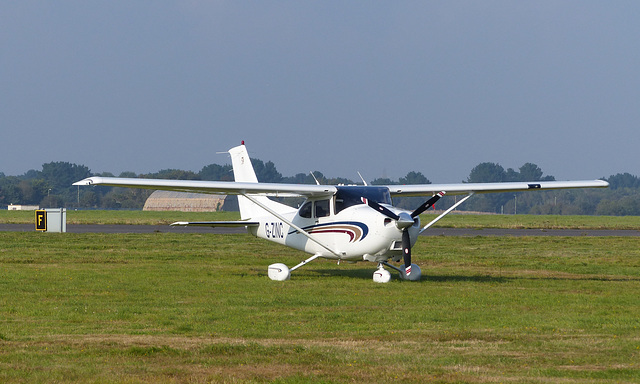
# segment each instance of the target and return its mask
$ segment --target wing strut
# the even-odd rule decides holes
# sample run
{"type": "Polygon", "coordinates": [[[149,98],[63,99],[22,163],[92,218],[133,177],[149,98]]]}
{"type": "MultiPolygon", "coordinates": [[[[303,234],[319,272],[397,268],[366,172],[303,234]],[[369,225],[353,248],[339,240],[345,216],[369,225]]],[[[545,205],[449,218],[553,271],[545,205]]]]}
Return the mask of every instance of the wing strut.
{"type": "Polygon", "coordinates": [[[291,268],[290,271],[291,272],[308,263],[322,256],[317,254],[303,261],[297,265],[291,268]]]}
{"type": "Polygon", "coordinates": [[[333,254],[339,258],[341,258],[342,255],[332,249],[318,240],[313,237],[308,233],[304,230],[289,220],[288,220],[281,215],[260,202],[260,201],[245,193],[240,194],[245,197],[268,212],[284,222],[288,225],[295,229],[310,240],[314,242],[333,254]]]}
{"type": "Polygon", "coordinates": [[[472,196],[474,195],[474,192],[471,192],[471,193],[463,198],[433,220],[421,229],[419,233],[421,233],[433,225],[460,205],[472,196]]]}

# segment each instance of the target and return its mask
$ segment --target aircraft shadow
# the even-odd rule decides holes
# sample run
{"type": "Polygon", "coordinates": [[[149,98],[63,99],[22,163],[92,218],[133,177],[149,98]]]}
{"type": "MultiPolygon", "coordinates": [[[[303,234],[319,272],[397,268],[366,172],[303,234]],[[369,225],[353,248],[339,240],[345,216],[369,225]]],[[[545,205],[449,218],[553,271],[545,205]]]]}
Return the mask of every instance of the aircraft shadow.
{"type": "Polygon", "coordinates": [[[495,284],[500,283],[504,283],[512,279],[510,278],[500,276],[478,275],[468,276],[470,275],[431,275],[423,273],[421,281],[446,282],[469,282],[488,283],[495,284]]]}
{"type": "Polygon", "coordinates": [[[311,273],[325,277],[339,276],[343,277],[356,278],[367,279],[371,280],[376,269],[375,268],[371,269],[342,269],[338,268],[328,269],[315,269],[309,272],[311,275],[311,273]]]}
{"type": "MultiPolygon", "coordinates": [[[[640,278],[631,276],[627,277],[615,276],[580,275],[570,276],[497,276],[485,275],[442,275],[428,274],[423,273],[421,281],[424,282],[428,281],[441,283],[452,282],[466,282],[496,284],[500,284],[507,283],[511,281],[534,280],[552,281],[556,280],[613,281],[629,281],[631,280],[640,281],[640,278]]],[[[344,277],[368,280],[372,279],[375,268],[344,269],[334,268],[332,269],[316,269],[305,272],[311,275],[318,275],[324,277],[344,277]]],[[[390,271],[392,275],[392,280],[399,279],[399,274],[394,271],[390,271]]]]}
{"type": "MultiPolygon", "coordinates": [[[[513,278],[482,275],[474,276],[469,276],[435,275],[425,274],[423,273],[421,281],[446,282],[468,282],[491,283],[505,283],[513,278]]],[[[325,277],[344,277],[372,280],[375,268],[363,269],[342,269],[337,268],[333,269],[318,269],[308,272],[325,277]]],[[[396,279],[400,279],[399,274],[395,271],[390,271],[392,276],[392,280],[396,279]]]]}

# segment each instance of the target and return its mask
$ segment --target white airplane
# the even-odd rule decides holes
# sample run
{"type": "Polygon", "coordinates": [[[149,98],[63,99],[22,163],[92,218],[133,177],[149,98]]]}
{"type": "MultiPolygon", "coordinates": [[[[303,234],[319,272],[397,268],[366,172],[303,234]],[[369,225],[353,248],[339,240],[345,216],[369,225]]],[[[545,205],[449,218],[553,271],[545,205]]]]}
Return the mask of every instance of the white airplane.
{"type": "Polygon", "coordinates": [[[253,235],[306,252],[313,255],[290,269],[282,262],[268,266],[268,276],[273,280],[288,280],[292,271],[318,258],[323,258],[349,262],[368,261],[377,263],[378,267],[372,276],[375,282],[385,283],[390,281],[391,275],[385,266],[398,271],[403,279],[417,281],[421,279],[421,269],[411,261],[411,249],[420,234],[475,194],[573,188],[605,188],[609,184],[603,180],[486,183],[434,184],[373,186],[351,185],[343,186],[267,183],[259,183],[243,140],[242,145],[230,149],[235,182],[169,180],[103,177],[91,177],[77,182],[72,185],[97,185],[216,194],[237,195],[241,217],[241,221],[179,222],[171,224],[181,226],[244,227],[253,235]],[[445,194],[465,196],[422,228],[419,215],[429,208],[445,194]],[[394,207],[391,199],[395,196],[432,196],[412,212],[394,207]],[[269,197],[303,197],[307,200],[297,209],[270,199],[269,197]],[[404,264],[402,268],[389,264],[390,260],[398,262],[402,259],[404,264]]]}

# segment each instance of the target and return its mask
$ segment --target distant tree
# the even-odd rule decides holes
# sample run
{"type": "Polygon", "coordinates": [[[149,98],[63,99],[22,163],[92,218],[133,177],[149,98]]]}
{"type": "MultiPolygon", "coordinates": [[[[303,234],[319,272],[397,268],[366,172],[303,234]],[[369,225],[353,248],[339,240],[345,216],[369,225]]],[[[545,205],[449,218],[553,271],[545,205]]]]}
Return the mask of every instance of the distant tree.
{"type": "Polygon", "coordinates": [[[269,161],[265,164],[262,160],[251,158],[251,161],[258,180],[259,182],[270,183],[277,183],[281,182],[282,178],[282,174],[278,172],[273,162],[269,161]]]}
{"type": "Polygon", "coordinates": [[[78,165],[67,162],[50,162],[52,163],[43,164],[42,169],[42,177],[50,186],[58,191],[66,190],[70,188],[74,182],[89,177],[91,174],[89,168],[83,165],[78,165]]]}
{"type": "Polygon", "coordinates": [[[543,176],[543,172],[540,167],[535,164],[531,163],[526,163],[519,168],[519,172],[520,176],[518,181],[552,181],[556,179],[552,176],[543,176]]]}
{"type": "Polygon", "coordinates": [[[42,173],[41,171],[33,170],[34,169],[27,171],[25,174],[21,176],[21,178],[26,180],[37,179],[41,179],[42,177],[42,173]]]}
{"type": "Polygon", "coordinates": [[[62,196],[56,195],[47,195],[49,196],[44,196],[44,197],[40,203],[39,202],[40,207],[53,208],[57,208],[64,207],[65,205],[65,200],[62,196]]]}
{"type": "Polygon", "coordinates": [[[518,181],[539,181],[542,177],[543,173],[541,169],[536,165],[531,163],[527,163],[520,167],[520,176],[518,181]]]}
{"type": "Polygon", "coordinates": [[[478,165],[472,169],[469,176],[467,180],[470,183],[479,183],[498,182],[502,182],[506,180],[506,173],[503,167],[496,163],[485,162],[478,165]]]}
{"type": "Polygon", "coordinates": [[[516,171],[512,168],[508,168],[505,172],[504,180],[502,181],[508,182],[512,182],[521,181],[521,177],[520,173],[516,171]]]}
{"type": "Polygon", "coordinates": [[[321,184],[332,185],[355,185],[356,183],[352,180],[347,178],[339,177],[336,177],[332,178],[325,179],[324,178],[325,182],[321,182],[321,184]]]}
{"type": "Polygon", "coordinates": [[[352,185],[356,183],[352,180],[347,178],[337,177],[328,178],[321,172],[316,170],[311,172],[307,174],[303,173],[299,173],[292,177],[283,177],[281,180],[282,183],[303,184],[316,184],[316,181],[322,185],[352,185]]]}
{"type": "MultiPolygon", "coordinates": [[[[478,165],[472,169],[466,182],[473,183],[500,182],[506,181],[507,177],[507,173],[502,166],[496,163],[485,162],[478,165]]],[[[467,210],[487,212],[500,212],[500,209],[510,197],[506,196],[506,194],[484,194],[479,196],[474,197],[464,204],[461,208],[467,210]]]]}
{"type": "Polygon", "coordinates": [[[145,189],[119,188],[114,188],[102,197],[99,202],[100,207],[104,209],[141,209],[149,196],[154,191],[145,189]]]}
{"type": "MultiPolygon", "coordinates": [[[[91,188],[78,188],[70,185],[74,182],[90,176],[90,170],[85,166],[62,162],[44,163],[42,171],[31,170],[20,176],[8,176],[0,171],[0,204],[38,204],[49,207],[60,206],[101,208],[140,209],[152,191],[148,190],[96,186],[91,188]]],[[[640,178],[628,173],[621,173],[605,178],[610,184],[610,188],[604,189],[541,191],[533,193],[478,194],[459,208],[468,210],[513,213],[517,204],[517,213],[553,214],[640,215],[640,178]]],[[[497,163],[482,163],[473,168],[466,182],[535,181],[555,180],[553,176],[545,176],[540,168],[532,163],[526,163],[518,169],[505,169],[497,163]]],[[[197,172],[169,169],[142,176],[174,179],[233,180],[232,166],[212,164],[197,172]]],[[[262,182],[277,182],[315,184],[314,178],[309,173],[301,173],[288,177],[282,177],[272,162],[265,163],[257,159],[252,159],[258,179],[262,182]]],[[[429,184],[429,180],[421,172],[410,172],[397,181],[386,178],[379,178],[372,181],[369,185],[418,184],[429,184]]],[[[415,209],[425,198],[394,197],[394,204],[405,209],[415,209]]],[[[313,172],[321,184],[329,185],[342,184],[355,184],[352,180],[339,177],[328,178],[318,171],[313,172]]],[[[446,196],[437,203],[442,207],[450,206],[455,198],[451,196],[446,196]]],[[[139,177],[133,172],[122,172],[118,177],[139,177]]],[[[95,176],[112,177],[112,173],[104,172],[95,176]]],[[[298,206],[298,202],[294,200],[292,206],[298,206]]]]}
{"type": "Polygon", "coordinates": [[[18,186],[20,179],[14,176],[11,176],[0,179],[0,204],[6,205],[13,204],[20,204],[23,198],[21,189],[18,186]]]}
{"type": "Polygon", "coordinates": [[[90,190],[83,193],[82,193],[80,201],[80,207],[85,208],[94,208],[98,206],[99,198],[97,194],[92,190],[90,190]]]}
{"type": "MultiPolygon", "coordinates": [[[[522,194],[518,193],[504,193],[500,194],[488,194],[474,197],[467,203],[460,208],[463,209],[499,213],[503,212],[515,213],[517,208],[517,213],[526,213],[533,207],[545,203],[547,196],[541,193],[522,194]]],[[[543,172],[536,164],[530,163],[526,163],[517,170],[510,168],[505,171],[503,167],[496,163],[485,162],[480,164],[472,169],[467,181],[473,183],[502,182],[535,181],[551,181],[556,179],[552,176],[543,176],[543,172]]]]}
{"type": "Polygon", "coordinates": [[[109,193],[104,195],[100,198],[98,203],[98,207],[102,209],[120,209],[121,205],[116,196],[112,193],[109,193]]]}
{"type": "Polygon", "coordinates": [[[405,185],[416,184],[431,184],[431,183],[421,172],[409,171],[406,176],[399,179],[399,184],[405,185]]]}
{"type": "MultiPolygon", "coordinates": [[[[296,175],[287,177],[284,177],[280,180],[284,183],[297,184],[315,184],[315,181],[311,174],[301,173],[297,173],[296,175]]],[[[319,173],[317,174],[321,174],[322,173],[316,171],[314,174],[319,173]]]]}
{"type": "Polygon", "coordinates": [[[621,174],[620,173],[610,176],[607,180],[610,185],[610,189],[614,190],[622,188],[640,188],[640,179],[637,177],[628,173],[621,174]]]}
{"type": "MultiPolygon", "coordinates": [[[[398,182],[394,182],[384,183],[383,184],[393,185],[394,184],[408,185],[415,184],[432,184],[421,172],[411,171],[403,177],[399,178],[398,182]]],[[[425,197],[402,197],[398,196],[393,198],[393,204],[400,208],[411,210],[415,209],[419,206],[425,201],[425,197]]]]}
{"type": "Polygon", "coordinates": [[[199,173],[200,178],[203,180],[218,181],[234,181],[232,166],[227,164],[225,165],[211,164],[202,168],[202,169],[199,173]]]}
{"type": "Polygon", "coordinates": [[[378,178],[371,181],[370,185],[396,185],[399,183],[396,181],[392,181],[391,179],[387,178],[378,178]]]}
{"type": "Polygon", "coordinates": [[[475,183],[502,182],[527,181],[551,181],[556,179],[552,176],[543,176],[543,172],[536,164],[530,163],[526,163],[516,171],[514,169],[510,168],[505,171],[503,167],[496,163],[486,162],[478,165],[472,169],[466,182],[475,183]]]}
{"type": "Polygon", "coordinates": [[[20,188],[22,196],[22,203],[35,205],[39,204],[42,199],[47,195],[48,187],[47,182],[41,179],[37,179],[33,180],[23,180],[19,182],[18,187],[20,188]]]}
{"type": "Polygon", "coordinates": [[[324,174],[320,171],[316,170],[311,172],[307,175],[310,180],[309,183],[312,184],[316,184],[316,180],[321,184],[332,184],[332,183],[328,181],[324,174]]]}
{"type": "Polygon", "coordinates": [[[596,210],[596,214],[600,215],[623,216],[640,216],[640,195],[636,193],[632,195],[623,196],[617,199],[605,200],[598,203],[596,210]]]}
{"type": "Polygon", "coordinates": [[[175,169],[166,169],[160,171],[156,173],[144,175],[143,177],[147,178],[160,179],[183,180],[198,180],[200,176],[191,171],[187,171],[175,169]]]}

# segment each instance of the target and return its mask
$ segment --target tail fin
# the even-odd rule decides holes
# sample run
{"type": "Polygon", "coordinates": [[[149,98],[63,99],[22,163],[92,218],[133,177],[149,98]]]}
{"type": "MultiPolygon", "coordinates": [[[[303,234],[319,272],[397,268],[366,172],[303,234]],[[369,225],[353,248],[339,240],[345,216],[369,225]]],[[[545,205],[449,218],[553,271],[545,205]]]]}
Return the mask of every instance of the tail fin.
{"type": "MultiPolygon", "coordinates": [[[[235,182],[244,182],[259,183],[243,140],[242,145],[232,148],[228,151],[231,157],[235,182]]],[[[242,220],[254,219],[259,216],[263,216],[266,212],[260,207],[252,202],[244,196],[238,195],[238,203],[242,220]]],[[[259,201],[266,206],[279,212],[291,210],[291,207],[281,204],[271,200],[265,196],[255,196],[259,201]]]]}
{"type": "Polygon", "coordinates": [[[231,156],[234,175],[235,182],[253,182],[257,183],[258,181],[257,177],[254,170],[249,156],[243,141],[242,145],[233,148],[228,151],[231,156]]]}

